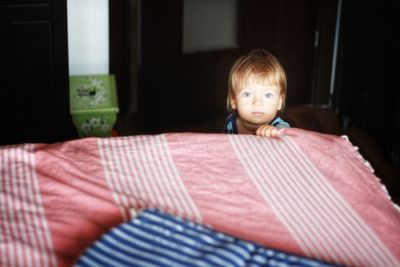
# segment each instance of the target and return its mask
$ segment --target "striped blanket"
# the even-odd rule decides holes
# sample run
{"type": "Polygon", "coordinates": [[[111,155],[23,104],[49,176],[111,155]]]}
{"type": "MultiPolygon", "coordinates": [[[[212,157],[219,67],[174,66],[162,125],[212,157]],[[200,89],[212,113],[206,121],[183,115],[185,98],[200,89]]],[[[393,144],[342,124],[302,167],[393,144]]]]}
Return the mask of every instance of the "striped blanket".
{"type": "Polygon", "coordinates": [[[400,211],[391,201],[378,179],[362,159],[349,141],[344,138],[291,128],[277,138],[264,138],[247,135],[176,133],[109,138],[89,138],[54,144],[24,144],[0,148],[0,266],[72,266],[89,246],[111,228],[131,219],[130,213],[131,209],[155,208],[212,227],[216,230],[236,237],[290,253],[336,264],[351,266],[400,266],[400,211]]]}
{"type": "Polygon", "coordinates": [[[144,267],[157,267],[161,266],[182,267],[241,267],[245,266],[258,267],[337,267],[337,265],[328,264],[315,260],[264,247],[256,243],[239,239],[214,230],[197,223],[153,209],[144,209],[130,221],[113,228],[98,240],[82,254],[75,267],[89,267],[102,266],[117,267],[121,266],[144,267]]]}

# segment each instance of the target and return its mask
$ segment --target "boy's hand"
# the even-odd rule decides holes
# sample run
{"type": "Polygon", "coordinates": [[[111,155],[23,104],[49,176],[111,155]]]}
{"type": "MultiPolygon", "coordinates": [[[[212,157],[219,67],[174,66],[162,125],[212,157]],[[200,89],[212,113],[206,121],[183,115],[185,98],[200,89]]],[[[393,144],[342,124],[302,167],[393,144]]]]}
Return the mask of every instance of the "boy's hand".
{"type": "Polygon", "coordinates": [[[269,137],[273,137],[278,135],[278,129],[272,125],[264,124],[257,129],[256,134],[258,136],[269,137]]]}

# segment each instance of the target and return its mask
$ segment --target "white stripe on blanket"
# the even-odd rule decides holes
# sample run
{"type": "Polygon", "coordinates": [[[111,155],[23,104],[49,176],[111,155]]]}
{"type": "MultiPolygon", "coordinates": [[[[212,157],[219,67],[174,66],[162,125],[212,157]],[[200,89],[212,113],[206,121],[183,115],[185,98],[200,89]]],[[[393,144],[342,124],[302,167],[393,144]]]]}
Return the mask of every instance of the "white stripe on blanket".
{"type": "MultiPolygon", "coordinates": [[[[289,144],[292,153],[302,159],[300,168],[304,168],[316,174],[316,176],[308,175],[304,175],[306,184],[302,185],[307,189],[307,184],[317,186],[315,192],[322,201],[325,201],[325,205],[321,206],[330,208],[329,210],[326,210],[331,216],[325,220],[330,224],[329,230],[334,226],[348,225],[340,229],[335,228],[336,232],[332,232],[331,238],[340,237],[335,247],[338,248],[337,244],[344,243],[348,243],[348,247],[342,247],[352,252],[350,256],[358,255],[357,259],[362,262],[363,259],[368,258],[377,266],[383,263],[386,266],[394,266],[398,264],[392,253],[384,246],[382,242],[349,205],[328,182],[311,162],[307,158],[293,141],[288,137],[285,139],[289,144]]],[[[320,207],[321,205],[315,205],[320,207]]]]}
{"type": "Polygon", "coordinates": [[[102,139],[98,139],[100,154],[102,158],[102,163],[106,173],[106,179],[113,194],[116,204],[121,207],[121,211],[125,219],[129,217],[129,208],[156,207],[199,222],[201,221],[201,216],[182,182],[182,180],[171,157],[167,141],[164,135],[156,136],[143,136],[134,139],[130,138],[102,139]]]}
{"type": "Polygon", "coordinates": [[[379,239],[342,198],[288,136],[284,136],[271,142],[259,142],[251,136],[238,136],[232,135],[230,139],[244,167],[266,201],[272,208],[278,217],[309,257],[319,258],[331,262],[337,260],[356,266],[361,266],[367,257],[374,266],[396,266],[397,262],[392,255],[383,245],[379,239]],[[265,179],[267,172],[269,178],[265,179]],[[342,225],[347,227],[338,228],[342,225]]]}
{"type": "Polygon", "coordinates": [[[0,185],[0,219],[4,222],[0,228],[1,246],[13,246],[8,249],[1,248],[2,255],[1,256],[3,266],[56,266],[56,259],[54,253],[41,196],[40,190],[35,169],[34,146],[32,143],[19,146],[10,146],[0,149],[0,181],[3,181],[0,185]]]}

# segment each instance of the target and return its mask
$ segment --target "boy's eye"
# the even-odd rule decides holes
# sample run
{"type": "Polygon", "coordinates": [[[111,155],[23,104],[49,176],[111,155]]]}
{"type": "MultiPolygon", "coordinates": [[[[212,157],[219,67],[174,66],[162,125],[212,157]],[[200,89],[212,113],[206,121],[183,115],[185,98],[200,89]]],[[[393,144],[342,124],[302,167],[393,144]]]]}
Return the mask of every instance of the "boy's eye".
{"type": "Polygon", "coordinates": [[[267,98],[272,98],[274,96],[273,93],[269,92],[270,93],[266,93],[265,96],[267,98]]]}
{"type": "Polygon", "coordinates": [[[243,92],[242,96],[245,97],[250,97],[251,95],[251,93],[249,92],[243,92]]]}

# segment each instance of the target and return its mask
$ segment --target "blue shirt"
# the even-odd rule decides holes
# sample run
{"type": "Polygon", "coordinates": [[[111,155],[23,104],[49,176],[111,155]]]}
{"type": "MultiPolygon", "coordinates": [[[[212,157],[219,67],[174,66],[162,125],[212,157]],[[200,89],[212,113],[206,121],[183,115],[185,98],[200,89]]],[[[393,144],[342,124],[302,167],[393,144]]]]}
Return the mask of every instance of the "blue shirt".
{"type": "MultiPolygon", "coordinates": [[[[237,117],[236,113],[231,113],[228,117],[226,121],[224,132],[228,134],[238,134],[237,125],[236,120],[237,122],[237,117]]],[[[278,129],[286,128],[290,128],[290,125],[282,119],[280,117],[276,117],[268,124],[277,128],[278,129]]]]}

